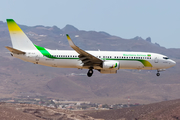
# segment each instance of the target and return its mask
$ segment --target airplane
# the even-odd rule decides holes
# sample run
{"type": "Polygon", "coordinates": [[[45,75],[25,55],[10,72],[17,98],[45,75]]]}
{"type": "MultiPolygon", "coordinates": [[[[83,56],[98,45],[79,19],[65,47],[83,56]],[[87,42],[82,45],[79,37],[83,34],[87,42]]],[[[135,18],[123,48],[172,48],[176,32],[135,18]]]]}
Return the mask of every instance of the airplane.
{"type": "Polygon", "coordinates": [[[87,51],[83,50],[74,44],[68,34],[66,34],[69,45],[75,50],[52,50],[33,44],[31,41],[21,29],[13,19],[7,19],[7,23],[11,39],[12,45],[12,47],[5,46],[10,51],[12,56],[16,58],[20,59],[24,61],[42,65],[46,66],[64,68],[68,68],[89,69],[86,76],[91,77],[93,74],[93,70],[98,70],[100,73],[105,74],[113,74],[117,73],[117,70],[122,69],[127,69],[148,70],[157,70],[156,76],[160,76],[160,71],[164,71],[168,68],[172,67],[176,65],[176,62],[170,59],[166,56],[161,54],[156,53],[144,52],[137,52],[115,51],[87,51]]]}

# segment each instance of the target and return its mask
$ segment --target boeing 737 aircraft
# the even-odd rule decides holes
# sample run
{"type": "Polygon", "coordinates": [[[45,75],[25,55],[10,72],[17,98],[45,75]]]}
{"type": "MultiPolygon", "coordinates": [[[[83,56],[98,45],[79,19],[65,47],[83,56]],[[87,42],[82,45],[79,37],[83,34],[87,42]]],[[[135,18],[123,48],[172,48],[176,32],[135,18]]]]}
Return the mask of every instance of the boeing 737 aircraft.
{"type": "Polygon", "coordinates": [[[157,70],[157,76],[161,76],[159,72],[166,70],[168,68],[175,66],[176,62],[168,58],[167,56],[155,53],[145,52],[135,52],[113,51],[85,51],[76,46],[71,39],[67,33],[67,37],[69,44],[74,50],[52,50],[33,44],[31,41],[16,23],[13,19],[7,19],[7,23],[12,43],[12,47],[6,47],[11,53],[11,55],[24,61],[25,61],[46,66],[64,68],[68,68],[89,69],[86,76],[91,77],[93,74],[93,69],[98,71],[103,74],[113,74],[117,73],[117,70],[122,69],[127,69],[150,70],[157,70]]]}

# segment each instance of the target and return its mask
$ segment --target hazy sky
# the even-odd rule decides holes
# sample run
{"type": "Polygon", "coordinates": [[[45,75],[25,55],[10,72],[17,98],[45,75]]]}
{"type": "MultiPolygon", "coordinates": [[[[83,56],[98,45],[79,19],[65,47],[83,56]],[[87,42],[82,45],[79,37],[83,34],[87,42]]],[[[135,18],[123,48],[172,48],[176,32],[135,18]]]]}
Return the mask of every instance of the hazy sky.
{"type": "Polygon", "coordinates": [[[169,48],[180,48],[180,0],[27,0],[29,1],[21,0],[0,0],[0,21],[4,21],[8,18],[14,19],[17,23],[30,26],[41,25],[47,26],[51,26],[55,25],[62,29],[66,24],[70,24],[81,30],[91,31],[89,30],[97,31],[104,31],[110,34],[129,39],[134,37],[139,36],[143,38],[151,37],[153,43],[158,43],[162,46],[169,48]]]}

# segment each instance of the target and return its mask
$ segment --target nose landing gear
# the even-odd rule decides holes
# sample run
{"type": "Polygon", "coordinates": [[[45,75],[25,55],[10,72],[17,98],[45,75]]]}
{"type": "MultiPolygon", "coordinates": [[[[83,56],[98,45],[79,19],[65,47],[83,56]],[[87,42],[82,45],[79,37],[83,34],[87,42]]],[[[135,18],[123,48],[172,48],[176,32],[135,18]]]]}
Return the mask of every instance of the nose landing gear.
{"type": "Polygon", "coordinates": [[[158,73],[156,73],[157,76],[161,76],[160,75],[159,71],[158,73]]]}
{"type": "Polygon", "coordinates": [[[157,71],[156,75],[159,76],[160,76],[160,72],[159,74],[160,70],[157,70],[157,71]]]}
{"type": "Polygon", "coordinates": [[[88,77],[91,77],[93,73],[93,69],[89,69],[89,70],[87,74],[88,77]]]}

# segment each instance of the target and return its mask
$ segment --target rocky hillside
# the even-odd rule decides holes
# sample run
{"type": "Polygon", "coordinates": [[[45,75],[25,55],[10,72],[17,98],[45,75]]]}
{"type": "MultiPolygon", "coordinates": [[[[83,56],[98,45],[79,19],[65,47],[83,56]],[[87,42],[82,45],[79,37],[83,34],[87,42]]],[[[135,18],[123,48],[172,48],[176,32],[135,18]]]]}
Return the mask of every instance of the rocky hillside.
{"type": "Polygon", "coordinates": [[[112,50],[135,51],[146,51],[160,53],[164,54],[170,57],[178,63],[175,67],[171,68],[164,72],[162,72],[160,77],[156,77],[155,72],[157,71],[148,71],[126,70],[119,70],[117,74],[107,75],[100,74],[99,72],[95,71],[93,77],[89,78],[86,75],[87,70],[83,70],[59,68],[54,68],[37,65],[19,60],[10,56],[9,51],[3,46],[11,46],[11,43],[6,23],[0,22],[0,63],[0,98],[14,97],[18,96],[37,95],[44,95],[48,97],[53,97],[62,99],[75,100],[89,100],[94,102],[113,103],[123,103],[127,102],[127,99],[130,98],[132,103],[148,103],[161,101],[166,100],[176,99],[180,97],[180,79],[179,81],[180,75],[179,73],[180,69],[180,49],[167,49],[157,44],[151,43],[151,38],[144,39],[140,37],[136,37],[132,39],[125,39],[115,36],[110,35],[104,32],[88,31],[79,30],[71,25],[68,25],[61,29],[55,26],[52,27],[38,26],[29,27],[24,25],[19,25],[23,30],[34,43],[41,46],[52,49],[71,49],[64,34],[68,33],[77,45],[83,49],[94,50],[100,49],[101,50],[112,50]]]}
{"type": "Polygon", "coordinates": [[[0,103],[0,118],[4,120],[179,120],[180,118],[180,99],[176,100],[166,101],[163,102],[150,104],[127,108],[125,108],[114,110],[98,110],[78,111],[72,111],[41,106],[28,104],[18,104],[4,103],[0,103]]]}
{"type": "Polygon", "coordinates": [[[98,111],[94,111],[85,113],[86,115],[91,116],[94,118],[98,119],[107,120],[179,120],[180,118],[180,100],[178,99],[179,100],[166,101],[158,103],[151,104],[134,107],[129,108],[125,108],[116,110],[98,111]]]}

